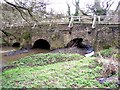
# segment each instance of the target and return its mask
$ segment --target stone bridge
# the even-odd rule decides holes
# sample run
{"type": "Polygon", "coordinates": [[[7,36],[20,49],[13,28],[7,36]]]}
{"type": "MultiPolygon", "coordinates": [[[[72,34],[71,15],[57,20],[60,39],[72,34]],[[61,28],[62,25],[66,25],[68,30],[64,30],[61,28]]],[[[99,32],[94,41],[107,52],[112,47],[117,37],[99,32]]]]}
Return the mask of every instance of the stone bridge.
{"type": "Polygon", "coordinates": [[[118,46],[118,42],[119,34],[120,31],[118,26],[120,25],[118,24],[101,24],[97,25],[95,29],[92,29],[91,24],[85,24],[77,23],[72,26],[74,27],[68,28],[68,24],[55,24],[49,25],[51,24],[45,24],[39,25],[35,27],[31,26],[22,26],[12,27],[8,27],[2,30],[5,31],[7,34],[8,35],[2,34],[3,39],[9,43],[9,45],[14,46],[18,46],[20,45],[24,47],[32,47],[37,48],[50,49],[50,50],[58,48],[62,48],[66,46],[71,43],[75,42],[76,39],[83,39],[83,43],[90,44],[94,46],[94,48],[106,48],[110,46],[118,46]]]}

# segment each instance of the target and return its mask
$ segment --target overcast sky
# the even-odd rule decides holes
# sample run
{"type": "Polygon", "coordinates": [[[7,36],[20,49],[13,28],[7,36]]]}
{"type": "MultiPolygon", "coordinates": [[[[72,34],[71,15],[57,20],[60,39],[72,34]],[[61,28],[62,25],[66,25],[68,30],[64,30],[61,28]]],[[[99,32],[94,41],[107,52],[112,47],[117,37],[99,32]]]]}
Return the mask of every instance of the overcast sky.
{"type": "MultiPolygon", "coordinates": [[[[72,10],[71,10],[73,14],[75,9],[75,8],[73,4],[74,0],[50,0],[48,1],[52,3],[48,6],[48,10],[49,8],[53,8],[56,12],[62,12],[66,13],[67,11],[67,7],[66,3],[67,1],[70,5],[72,10]]],[[[80,7],[82,10],[86,10],[86,5],[89,4],[93,4],[94,2],[94,0],[80,0],[80,7]]],[[[110,9],[115,10],[118,4],[118,3],[120,0],[111,0],[115,2],[114,3],[111,7],[110,9]]],[[[103,1],[105,0],[100,0],[103,1]]],[[[107,0],[107,1],[108,1],[109,0],[107,0]]]]}
{"type": "MultiPolygon", "coordinates": [[[[73,14],[75,9],[75,8],[73,4],[74,0],[44,0],[47,1],[51,4],[47,6],[47,10],[50,11],[51,7],[55,12],[59,13],[63,12],[61,13],[66,13],[67,11],[67,3],[66,5],[67,1],[71,7],[71,10],[73,14]]],[[[80,0],[80,7],[82,10],[86,10],[86,5],[89,4],[93,4],[94,2],[94,0],[80,0]]],[[[118,4],[118,3],[120,0],[112,0],[110,1],[114,1],[114,3],[111,8],[113,10],[115,10],[118,4]]],[[[13,0],[7,0],[10,1],[15,1],[13,0]]],[[[100,0],[103,1],[104,1],[104,0],[100,0]]],[[[106,0],[107,1],[109,0],[106,0]]]]}

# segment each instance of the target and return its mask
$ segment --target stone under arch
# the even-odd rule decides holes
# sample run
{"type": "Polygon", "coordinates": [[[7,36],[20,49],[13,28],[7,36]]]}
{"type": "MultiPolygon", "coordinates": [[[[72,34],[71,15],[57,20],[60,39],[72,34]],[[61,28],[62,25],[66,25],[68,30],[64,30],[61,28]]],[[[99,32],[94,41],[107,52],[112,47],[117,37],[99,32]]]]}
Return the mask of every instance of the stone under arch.
{"type": "Polygon", "coordinates": [[[48,41],[44,39],[39,39],[35,41],[33,45],[33,48],[37,48],[50,50],[50,45],[48,41]]]}

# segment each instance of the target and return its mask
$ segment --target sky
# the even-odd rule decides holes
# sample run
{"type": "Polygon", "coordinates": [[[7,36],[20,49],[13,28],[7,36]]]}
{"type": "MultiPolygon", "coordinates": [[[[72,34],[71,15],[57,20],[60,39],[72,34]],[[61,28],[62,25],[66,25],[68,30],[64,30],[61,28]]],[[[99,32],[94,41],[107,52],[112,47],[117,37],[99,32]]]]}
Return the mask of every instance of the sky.
{"type": "MultiPolygon", "coordinates": [[[[49,0],[50,4],[47,8],[49,8],[47,9],[53,8],[54,11],[59,13],[63,12],[61,13],[66,13],[67,11],[67,3],[66,5],[67,1],[70,5],[71,7],[71,12],[74,13],[75,12],[75,8],[73,3],[74,3],[75,0],[49,0]]],[[[88,10],[86,8],[86,5],[90,4],[88,5],[93,4],[94,4],[94,0],[80,0],[80,6],[79,4],[80,8],[80,9],[84,10],[88,10]]],[[[114,2],[110,9],[113,10],[115,10],[118,4],[118,3],[120,0],[112,0],[110,1],[114,1],[114,2]]],[[[104,0],[100,0],[103,1],[104,1],[104,0]]],[[[107,1],[109,0],[106,0],[107,1]]]]}
{"type": "MultiPolygon", "coordinates": [[[[67,4],[66,3],[69,3],[69,5],[71,6],[71,12],[74,13],[75,11],[74,10],[75,10],[74,4],[73,4],[75,0],[44,0],[47,1],[50,4],[47,6],[47,11],[50,11],[51,10],[51,7],[55,11],[55,13],[67,13],[67,4]]],[[[88,10],[86,9],[86,6],[88,4],[90,5],[90,4],[93,4],[94,3],[94,0],[80,0],[80,5],[79,6],[80,6],[80,9],[82,9],[82,10],[88,10]]],[[[120,0],[111,0],[111,1],[114,1],[114,4],[111,7],[110,9],[115,10],[118,4],[118,3],[120,0]]],[[[15,0],[8,0],[8,1],[11,1],[11,2],[15,0]]],[[[104,1],[104,0],[101,0],[101,1],[104,1]]],[[[108,1],[108,0],[105,0],[108,1]]],[[[1,0],[0,0],[1,1],[1,0]]],[[[3,0],[2,1],[3,1],[3,0]]]]}

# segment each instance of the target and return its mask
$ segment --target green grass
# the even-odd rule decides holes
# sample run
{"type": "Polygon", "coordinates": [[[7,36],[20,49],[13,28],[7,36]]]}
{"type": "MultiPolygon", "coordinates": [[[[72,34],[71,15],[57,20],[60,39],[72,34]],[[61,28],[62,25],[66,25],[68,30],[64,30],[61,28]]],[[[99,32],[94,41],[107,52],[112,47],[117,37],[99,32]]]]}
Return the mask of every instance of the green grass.
{"type": "Polygon", "coordinates": [[[3,71],[3,72],[0,76],[1,79],[2,77],[1,83],[2,81],[2,87],[5,88],[24,88],[22,87],[31,88],[76,88],[74,87],[81,88],[88,88],[86,87],[92,88],[96,87],[97,88],[104,88],[108,87],[112,88],[116,88],[116,86],[115,85],[110,83],[101,84],[95,79],[98,77],[100,77],[100,71],[102,70],[102,66],[98,65],[95,61],[95,58],[93,57],[85,57],[81,56],[78,54],[35,54],[37,55],[32,55],[25,58],[23,58],[8,65],[18,65],[14,68],[10,69],[3,71]],[[47,62],[50,61],[50,63],[47,62]]]}
{"type": "MultiPolygon", "coordinates": [[[[118,51],[116,48],[108,48],[110,49],[105,49],[100,51],[100,54],[105,57],[111,57],[112,55],[117,55],[118,51]]],[[[115,57],[116,57],[117,56],[115,56],[115,57]]]]}
{"type": "Polygon", "coordinates": [[[45,54],[40,53],[42,54],[36,54],[29,56],[26,57],[18,60],[11,63],[10,62],[8,66],[13,66],[17,67],[24,66],[32,66],[30,67],[35,66],[41,66],[49,64],[53,64],[54,63],[66,61],[77,60],[81,59],[85,56],[82,56],[78,54],[61,54],[57,53],[53,54],[49,53],[45,54]]]}

